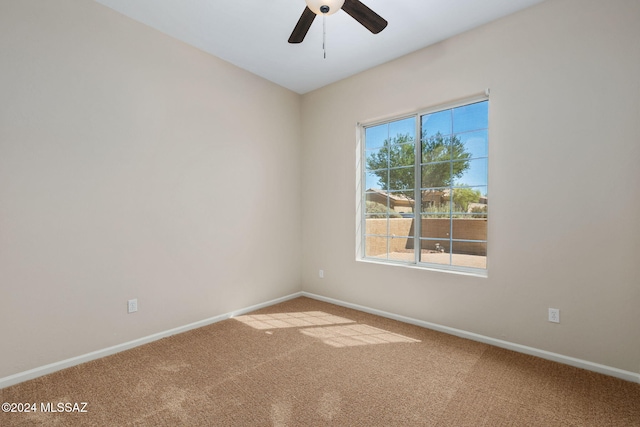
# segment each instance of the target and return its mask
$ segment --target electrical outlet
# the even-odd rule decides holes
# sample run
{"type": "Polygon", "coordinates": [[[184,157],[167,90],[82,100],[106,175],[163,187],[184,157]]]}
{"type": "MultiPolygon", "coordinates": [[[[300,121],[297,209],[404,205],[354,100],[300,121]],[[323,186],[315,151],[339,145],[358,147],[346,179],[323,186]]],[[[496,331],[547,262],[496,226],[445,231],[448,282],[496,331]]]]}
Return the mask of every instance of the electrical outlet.
{"type": "Polygon", "coordinates": [[[321,269],[320,268],[318,275],[319,273],[319,278],[324,278],[324,271],[321,269]]]}
{"type": "Polygon", "coordinates": [[[560,309],[550,308],[548,310],[548,321],[551,322],[556,323],[560,323],[560,309]]]}
{"type": "Polygon", "coordinates": [[[138,304],[137,299],[130,299],[132,300],[128,300],[128,313],[130,313],[137,312],[138,308],[138,304]]]}

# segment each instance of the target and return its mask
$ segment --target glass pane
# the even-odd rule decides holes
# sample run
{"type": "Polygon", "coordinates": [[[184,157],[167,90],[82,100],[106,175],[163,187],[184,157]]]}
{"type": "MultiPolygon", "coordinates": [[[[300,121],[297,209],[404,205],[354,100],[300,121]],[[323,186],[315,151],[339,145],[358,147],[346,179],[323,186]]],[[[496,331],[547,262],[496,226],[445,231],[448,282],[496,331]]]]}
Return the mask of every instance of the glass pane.
{"type": "Polygon", "coordinates": [[[399,168],[389,170],[389,186],[390,190],[402,190],[413,189],[415,182],[415,178],[414,167],[413,166],[409,167],[399,168]]]}
{"type": "Polygon", "coordinates": [[[413,263],[415,259],[413,238],[403,237],[392,237],[390,240],[389,259],[391,260],[408,262],[409,263],[413,263]]]}
{"type": "Polygon", "coordinates": [[[415,117],[412,117],[404,119],[395,121],[388,124],[389,128],[389,134],[392,138],[396,139],[397,143],[406,142],[407,138],[411,141],[413,141],[415,137],[415,117]]]}
{"type": "Polygon", "coordinates": [[[438,134],[438,135],[422,139],[422,157],[421,162],[424,163],[447,161],[451,160],[451,148],[452,136],[443,136],[438,134]]]}
{"type": "Polygon", "coordinates": [[[454,241],[453,246],[452,265],[459,266],[486,269],[487,263],[486,251],[487,243],[470,242],[460,242],[454,241]]]}
{"type": "MultiPolygon", "coordinates": [[[[392,168],[400,166],[414,166],[415,160],[415,146],[412,142],[407,144],[400,144],[391,146],[389,150],[388,159],[388,167],[392,168]]],[[[385,150],[383,154],[386,161],[387,154],[387,150],[385,150]]]]}
{"type": "Polygon", "coordinates": [[[364,234],[371,235],[375,234],[379,236],[386,236],[388,233],[389,220],[386,214],[376,215],[378,214],[369,214],[365,217],[364,226],[364,234]]]}
{"type": "Polygon", "coordinates": [[[422,166],[422,177],[421,188],[446,187],[451,185],[451,164],[449,161],[444,163],[435,163],[422,166]]]}
{"type": "MultiPolygon", "coordinates": [[[[367,201],[375,202],[384,206],[385,207],[389,207],[389,201],[387,193],[380,191],[367,191],[365,195],[367,201]]],[[[372,212],[378,212],[371,210],[368,206],[366,210],[367,213],[372,212]]]]}
{"type": "Polygon", "coordinates": [[[420,261],[423,262],[450,265],[450,256],[449,252],[450,242],[449,240],[431,240],[421,239],[421,246],[420,261]]]}
{"type": "Polygon", "coordinates": [[[366,163],[365,165],[367,170],[381,170],[385,169],[389,167],[389,150],[388,146],[386,146],[381,148],[372,150],[366,151],[366,163]]]}
{"type": "Polygon", "coordinates": [[[387,189],[386,187],[388,180],[388,170],[384,170],[372,171],[367,171],[366,176],[365,191],[373,190],[379,190],[383,191],[387,189]]]}
{"type": "Polygon", "coordinates": [[[365,256],[383,259],[387,259],[387,237],[371,236],[365,236],[365,256]]]}
{"type": "Polygon", "coordinates": [[[486,213],[487,204],[486,191],[486,187],[468,187],[463,188],[453,188],[453,208],[452,210],[454,214],[467,213],[471,213],[473,209],[480,208],[477,213],[486,213]]]}
{"type": "MultiPolygon", "coordinates": [[[[453,239],[468,240],[478,240],[487,241],[487,218],[476,218],[472,215],[465,215],[458,218],[453,218],[453,239]]],[[[472,247],[477,244],[474,243],[469,246],[472,247]]]]}
{"type": "Polygon", "coordinates": [[[460,141],[464,148],[464,152],[468,153],[470,158],[487,157],[488,155],[488,130],[483,130],[481,131],[471,132],[455,135],[460,141]]]}
{"type": "Polygon", "coordinates": [[[395,189],[405,189],[414,187],[415,180],[413,171],[415,158],[415,148],[413,144],[402,144],[389,146],[367,153],[366,163],[367,177],[366,188],[395,189]],[[392,177],[387,170],[389,168],[393,169],[400,168],[405,168],[394,172],[392,177]]]}
{"type": "Polygon", "coordinates": [[[365,129],[365,149],[369,150],[370,149],[380,148],[384,145],[384,141],[388,139],[388,124],[383,124],[373,127],[369,127],[365,129]]]}
{"type": "Polygon", "coordinates": [[[423,138],[428,138],[437,135],[438,133],[442,135],[450,135],[452,132],[452,113],[450,109],[438,112],[421,116],[421,121],[423,136],[423,138]]]}
{"type": "Polygon", "coordinates": [[[423,215],[421,225],[421,237],[425,238],[448,239],[450,238],[451,226],[451,218],[441,218],[437,216],[427,215],[423,215]]]}
{"type": "Polygon", "coordinates": [[[454,186],[486,186],[488,178],[488,161],[485,157],[484,159],[477,159],[464,161],[452,162],[454,178],[455,178],[454,186]]]}
{"type": "Polygon", "coordinates": [[[453,110],[453,133],[457,133],[488,128],[488,102],[485,101],[480,102],[455,108],[453,110]]]}
{"type": "Polygon", "coordinates": [[[397,214],[396,216],[390,219],[389,223],[388,234],[391,236],[405,238],[413,235],[413,222],[411,218],[403,218],[401,214],[397,214]]]}
{"type": "Polygon", "coordinates": [[[389,193],[389,205],[394,212],[397,213],[396,217],[401,217],[400,213],[409,213],[413,212],[414,201],[413,198],[413,189],[409,189],[405,191],[397,191],[389,193]]]}
{"type": "Polygon", "coordinates": [[[450,190],[448,189],[423,189],[421,192],[421,212],[431,214],[435,216],[448,218],[450,215],[450,196],[449,198],[450,190]]]}

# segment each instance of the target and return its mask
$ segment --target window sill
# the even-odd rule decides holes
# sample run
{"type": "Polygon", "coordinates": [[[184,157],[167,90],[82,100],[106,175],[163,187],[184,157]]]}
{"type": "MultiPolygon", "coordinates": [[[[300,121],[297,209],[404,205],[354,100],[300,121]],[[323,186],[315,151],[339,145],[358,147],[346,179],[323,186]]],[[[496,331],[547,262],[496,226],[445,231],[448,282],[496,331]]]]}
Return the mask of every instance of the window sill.
{"type": "Polygon", "coordinates": [[[370,264],[374,264],[395,267],[401,267],[441,273],[445,273],[468,276],[483,278],[488,278],[488,270],[471,269],[467,269],[447,266],[447,268],[439,266],[432,266],[428,264],[412,264],[382,260],[378,260],[373,258],[357,258],[355,261],[370,264]]]}

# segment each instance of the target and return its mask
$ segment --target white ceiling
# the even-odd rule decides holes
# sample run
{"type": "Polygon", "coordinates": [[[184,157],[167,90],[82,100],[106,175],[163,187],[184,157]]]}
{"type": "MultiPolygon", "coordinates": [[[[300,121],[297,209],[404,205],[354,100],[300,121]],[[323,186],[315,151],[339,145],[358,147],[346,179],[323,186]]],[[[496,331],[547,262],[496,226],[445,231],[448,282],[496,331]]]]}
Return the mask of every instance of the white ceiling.
{"type": "Polygon", "coordinates": [[[322,17],[316,17],[303,43],[290,45],[287,41],[306,4],[303,0],[97,0],[96,1],[140,22],[298,93],[302,94],[417,50],[535,4],[544,0],[363,0],[362,2],[388,21],[388,27],[375,36],[342,10],[326,18],[327,59],[323,59],[322,38],[322,17]]]}

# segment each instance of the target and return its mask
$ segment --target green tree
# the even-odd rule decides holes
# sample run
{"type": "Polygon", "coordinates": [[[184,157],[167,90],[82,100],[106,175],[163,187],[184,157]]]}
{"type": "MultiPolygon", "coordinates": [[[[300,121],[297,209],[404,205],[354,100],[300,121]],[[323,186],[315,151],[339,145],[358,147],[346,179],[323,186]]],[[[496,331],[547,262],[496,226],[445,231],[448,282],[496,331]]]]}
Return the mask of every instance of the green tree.
{"type": "MultiPolygon", "coordinates": [[[[406,134],[386,139],[381,148],[368,156],[366,160],[367,169],[378,177],[378,185],[385,191],[399,191],[410,199],[414,197],[415,176],[414,171],[415,151],[414,138],[406,134]]],[[[422,171],[421,188],[440,189],[451,187],[456,179],[461,177],[469,167],[469,155],[460,139],[456,136],[444,136],[440,133],[428,137],[424,133],[421,139],[422,149],[422,171]]],[[[427,202],[423,200],[423,208],[427,202]]]]}
{"type": "Polygon", "coordinates": [[[422,136],[422,163],[426,165],[422,169],[422,188],[434,188],[449,187],[454,184],[455,179],[460,178],[470,167],[469,160],[471,153],[467,152],[463,142],[456,136],[443,136],[440,132],[429,137],[422,136]]]}
{"type": "Polygon", "coordinates": [[[378,184],[384,191],[393,190],[412,190],[401,193],[409,198],[413,199],[413,190],[415,183],[414,165],[415,153],[414,139],[410,135],[406,134],[385,140],[382,147],[368,156],[367,161],[367,169],[375,174],[378,178],[378,184]]]}
{"type": "Polygon", "coordinates": [[[470,203],[476,203],[480,200],[481,194],[480,190],[476,190],[469,188],[453,188],[453,194],[454,210],[461,212],[467,212],[470,203]]]}

